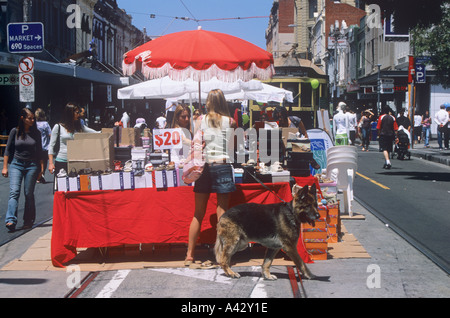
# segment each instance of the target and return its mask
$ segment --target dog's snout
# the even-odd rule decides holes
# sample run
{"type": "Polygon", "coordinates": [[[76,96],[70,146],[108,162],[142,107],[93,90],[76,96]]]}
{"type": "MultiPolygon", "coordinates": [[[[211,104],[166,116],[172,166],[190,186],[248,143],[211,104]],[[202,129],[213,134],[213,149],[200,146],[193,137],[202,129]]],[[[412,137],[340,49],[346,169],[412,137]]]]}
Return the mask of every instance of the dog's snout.
{"type": "Polygon", "coordinates": [[[319,219],[320,218],[320,214],[319,213],[315,213],[315,219],[319,219]]]}

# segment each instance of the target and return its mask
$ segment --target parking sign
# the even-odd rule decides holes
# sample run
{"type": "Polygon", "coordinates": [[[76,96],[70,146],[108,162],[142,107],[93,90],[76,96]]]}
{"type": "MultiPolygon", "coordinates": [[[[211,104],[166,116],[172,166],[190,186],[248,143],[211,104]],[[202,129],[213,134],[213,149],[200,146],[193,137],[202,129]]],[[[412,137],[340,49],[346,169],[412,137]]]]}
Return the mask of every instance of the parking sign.
{"type": "Polygon", "coordinates": [[[416,75],[416,83],[425,83],[426,81],[426,74],[425,65],[423,64],[418,64],[416,63],[415,71],[416,75]]]}
{"type": "Polygon", "coordinates": [[[12,23],[8,24],[7,31],[7,35],[8,49],[10,53],[38,53],[43,51],[44,47],[44,30],[42,22],[30,22],[28,23],[12,23]]]}

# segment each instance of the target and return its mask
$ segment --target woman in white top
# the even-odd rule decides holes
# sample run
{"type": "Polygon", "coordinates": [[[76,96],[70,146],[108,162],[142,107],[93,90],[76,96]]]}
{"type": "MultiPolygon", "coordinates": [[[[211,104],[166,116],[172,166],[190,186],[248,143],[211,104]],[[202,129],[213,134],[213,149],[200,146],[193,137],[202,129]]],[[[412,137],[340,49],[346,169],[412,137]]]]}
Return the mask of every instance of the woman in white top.
{"type": "Polygon", "coordinates": [[[204,151],[205,159],[206,163],[202,175],[195,183],[194,189],[195,195],[195,212],[190,226],[188,250],[185,261],[185,265],[191,264],[194,260],[194,253],[195,247],[200,231],[203,218],[206,212],[207,203],[211,193],[217,193],[217,218],[219,219],[228,208],[230,193],[236,190],[234,182],[233,171],[228,153],[227,136],[231,136],[230,132],[230,128],[236,128],[235,121],[230,117],[227,103],[222,91],[218,89],[209,92],[206,103],[207,114],[201,118],[196,127],[201,127],[204,135],[205,144],[204,151]]]}
{"type": "Polygon", "coordinates": [[[48,149],[49,164],[48,168],[50,173],[57,172],[58,174],[62,168],[67,172],[67,140],[73,140],[75,133],[80,132],[96,133],[96,131],[81,124],[80,119],[80,111],[79,107],[72,103],[68,103],[65,107],[62,121],[54,126],[52,130],[49,148],[48,149]],[[57,141],[59,135],[59,149],[56,153],[55,148],[57,141]]]}

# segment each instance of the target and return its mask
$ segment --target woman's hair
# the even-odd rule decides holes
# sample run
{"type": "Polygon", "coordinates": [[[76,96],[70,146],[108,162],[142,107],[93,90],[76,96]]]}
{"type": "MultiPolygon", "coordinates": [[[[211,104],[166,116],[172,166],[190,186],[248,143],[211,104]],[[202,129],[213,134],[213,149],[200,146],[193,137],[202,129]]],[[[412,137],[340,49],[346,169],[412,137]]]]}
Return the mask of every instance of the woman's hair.
{"type": "Polygon", "coordinates": [[[279,126],[282,127],[287,127],[289,126],[288,115],[286,108],[281,106],[277,106],[273,112],[273,117],[274,119],[279,121],[279,126]]]}
{"type": "Polygon", "coordinates": [[[219,89],[214,89],[209,92],[206,103],[206,107],[208,115],[209,124],[215,128],[221,128],[221,116],[230,116],[227,102],[222,91],[219,89]]]}
{"type": "Polygon", "coordinates": [[[69,102],[65,107],[61,124],[69,133],[73,133],[79,131],[81,131],[81,124],[80,120],[74,120],[74,114],[79,111],[79,107],[73,103],[69,102]]]}
{"type": "MultiPolygon", "coordinates": [[[[33,112],[29,109],[25,107],[21,109],[19,117],[16,135],[16,139],[17,138],[21,137],[24,141],[26,134],[24,121],[29,115],[34,116],[33,112]]],[[[28,134],[34,139],[38,140],[37,139],[36,137],[38,136],[39,132],[37,128],[36,122],[35,120],[32,126],[31,126],[28,134]]]]}
{"type": "MultiPolygon", "coordinates": [[[[189,118],[191,117],[191,111],[188,105],[183,104],[177,106],[174,112],[174,116],[173,116],[171,128],[176,128],[180,127],[179,124],[178,120],[180,115],[185,111],[187,111],[189,118]]],[[[188,121],[188,127],[182,127],[188,129],[190,132],[191,128],[190,125],[191,125],[190,121],[188,121]]]]}
{"type": "Polygon", "coordinates": [[[38,110],[37,108],[35,112],[36,120],[37,121],[45,121],[46,119],[45,111],[40,108],[38,108],[38,110]]]}

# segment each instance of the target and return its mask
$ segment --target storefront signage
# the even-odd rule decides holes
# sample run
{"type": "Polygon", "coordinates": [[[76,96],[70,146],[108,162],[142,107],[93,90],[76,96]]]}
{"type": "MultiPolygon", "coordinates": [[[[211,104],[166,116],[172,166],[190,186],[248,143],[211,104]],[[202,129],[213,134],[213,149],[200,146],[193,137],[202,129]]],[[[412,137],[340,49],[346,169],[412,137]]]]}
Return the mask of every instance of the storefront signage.
{"type": "Polygon", "coordinates": [[[19,81],[19,75],[17,74],[0,74],[0,85],[18,85],[19,81]]]}
{"type": "Polygon", "coordinates": [[[181,137],[183,132],[181,128],[176,128],[172,129],[153,129],[153,148],[161,150],[168,149],[181,149],[182,147],[181,137]]]}

